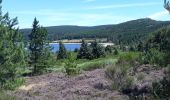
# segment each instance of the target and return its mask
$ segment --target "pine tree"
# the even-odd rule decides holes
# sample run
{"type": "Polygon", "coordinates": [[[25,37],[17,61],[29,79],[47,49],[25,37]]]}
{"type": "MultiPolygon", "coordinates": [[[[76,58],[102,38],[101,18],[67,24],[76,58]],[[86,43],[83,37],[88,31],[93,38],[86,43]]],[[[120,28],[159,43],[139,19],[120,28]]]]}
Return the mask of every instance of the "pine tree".
{"type": "Polygon", "coordinates": [[[39,22],[39,20],[38,22],[36,18],[35,17],[33,24],[33,28],[31,34],[29,36],[30,42],[29,42],[30,58],[30,63],[32,67],[33,65],[33,73],[36,74],[41,74],[48,65],[49,67],[48,62],[49,58],[51,58],[48,56],[52,56],[50,54],[50,47],[48,42],[47,39],[48,34],[46,29],[42,27],[40,27],[39,22]]]}
{"type": "Polygon", "coordinates": [[[137,47],[137,50],[143,52],[144,49],[143,44],[144,43],[140,42],[137,47]]]}
{"type": "Polygon", "coordinates": [[[109,53],[112,53],[113,47],[109,45],[107,47],[106,45],[105,52],[109,53]]]}
{"type": "MultiPolygon", "coordinates": [[[[21,33],[18,31],[19,30],[13,27],[18,23],[17,18],[11,19],[9,18],[9,14],[7,13],[4,15],[2,15],[1,6],[0,8],[0,87],[3,86],[5,88],[13,88],[12,84],[10,83],[14,83],[17,78],[19,78],[20,74],[21,73],[18,73],[17,69],[21,67],[24,67],[25,63],[25,56],[24,45],[23,45],[21,33]],[[7,85],[10,84],[12,85],[7,85]]],[[[1,4],[2,0],[0,0],[0,4],[1,4]]]]}
{"type": "Polygon", "coordinates": [[[118,55],[119,53],[117,49],[118,48],[115,48],[114,53],[114,55],[118,55]]]}
{"type": "Polygon", "coordinates": [[[57,59],[66,59],[67,57],[67,52],[65,47],[63,43],[60,41],[59,44],[59,51],[57,57],[57,59]]]}
{"type": "Polygon", "coordinates": [[[93,58],[99,58],[103,56],[105,56],[105,52],[103,47],[99,44],[98,43],[96,40],[95,41],[91,43],[92,51],[93,58]]]}
{"type": "Polygon", "coordinates": [[[78,59],[92,59],[92,54],[91,49],[85,41],[83,38],[82,43],[80,49],[77,56],[78,59]]]}

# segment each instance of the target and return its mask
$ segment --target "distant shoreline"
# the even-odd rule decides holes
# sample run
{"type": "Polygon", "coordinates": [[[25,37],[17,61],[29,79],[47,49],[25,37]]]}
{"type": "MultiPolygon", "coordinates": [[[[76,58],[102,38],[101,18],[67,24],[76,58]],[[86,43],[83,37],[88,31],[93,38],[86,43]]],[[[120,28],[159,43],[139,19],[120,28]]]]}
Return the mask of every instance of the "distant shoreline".
{"type": "MultiPolygon", "coordinates": [[[[80,43],[62,43],[65,44],[82,44],[80,43]]],[[[60,44],[56,42],[51,42],[53,43],[48,43],[51,44],[60,44]]]]}
{"type": "MultiPolygon", "coordinates": [[[[105,47],[109,45],[114,45],[114,43],[98,43],[104,46],[105,47]]],[[[81,43],[62,43],[65,44],[83,44],[81,43]]],[[[51,44],[60,44],[55,42],[53,43],[48,43],[51,44]]],[[[89,42],[88,44],[90,44],[89,42]]]]}

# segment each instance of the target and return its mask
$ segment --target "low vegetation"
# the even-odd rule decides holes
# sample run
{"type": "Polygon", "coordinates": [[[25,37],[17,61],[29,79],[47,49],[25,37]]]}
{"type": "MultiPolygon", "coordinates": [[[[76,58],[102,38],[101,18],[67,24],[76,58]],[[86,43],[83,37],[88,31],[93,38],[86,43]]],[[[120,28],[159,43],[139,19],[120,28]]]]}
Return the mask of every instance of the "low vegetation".
{"type": "Polygon", "coordinates": [[[166,75],[163,79],[158,82],[154,82],[152,85],[152,94],[153,94],[155,98],[160,100],[161,99],[167,99],[168,100],[170,97],[170,69],[166,74],[166,75]]]}
{"type": "Polygon", "coordinates": [[[0,100],[21,100],[17,98],[18,97],[12,96],[8,94],[3,91],[0,91],[0,100]]]}

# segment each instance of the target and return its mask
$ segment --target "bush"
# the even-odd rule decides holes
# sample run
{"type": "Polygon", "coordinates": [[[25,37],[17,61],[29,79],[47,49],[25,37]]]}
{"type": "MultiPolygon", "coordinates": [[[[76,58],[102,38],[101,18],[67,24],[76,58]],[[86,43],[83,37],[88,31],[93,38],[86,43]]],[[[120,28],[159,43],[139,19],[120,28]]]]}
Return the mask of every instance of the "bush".
{"type": "Polygon", "coordinates": [[[68,75],[74,75],[79,74],[79,68],[77,66],[76,59],[71,52],[70,54],[69,52],[68,57],[68,58],[65,62],[65,66],[64,67],[67,74],[68,75]]]}
{"type": "Polygon", "coordinates": [[[81,66],[81,69],[85,71],[93,70],[98,68],[102,68],[106,65],[102,62],[88,62],[90,63],[85,63],[85,64],[81,66]]]}
{"type": "Polygon", "coordinates": [[[95,61],[84,63],[84,64],[79,66],[80,69],[86,71],[92,70],[100,68],[103,68],[107,66],[111,66],[115,64],[116,60],[114,59],[108,59],[106,60],[95,61]]]}
{"type": "Polygon", "coordinates": [[[114,55],[118,55],[119,53],[117,49],[115,47],[114,54],[114,55]]]}
{"type": "Polygon", "coordinates": [[[109,45],[107,47],[106,45],[105,52],[109,54],[112,53],[113,49],[113,47],[109,45]]]}
{"type": "Polygon", "coordinates": [[[143,64],[152,64],[162,66],[166,66],[165,63],[165,55],[164,57],[165,54],[158,51],[159,50],[153,49],[152,49],[148,50],[148,51],[143,53],[140,57],[141,60],[139,61],[143,64]]]}
{"type": "Polygon", "coordinates": [[[152,88],[152,93],[155,97],[156,98],[160,100],[169,100],[170,98],[170,70],[167,75],[159,82],[156,82],[152,84],[153,90],[152,88]]]}
{"type": "Polygon", "coordinates": [[[120,54],[118,61],[119,64],[124,64],[132,66],[131,67],[135,65],[138,61],[139,57],[139,53],[135,52],[128,52],[120,54]]]}
{"type": "Polygon", "coordinates": [[[168,52],[167,52],[164,58],[165,61],[164,65],[165,63],[165,67],[166,66],[170,65],[170,51],[168,52]]]}
{"type": "Polygon", "coordinates": [[[75,53],[79,52],[79,50],[80,49],[76,48],[74,50],[75,53]]]}
{"type": "Polygon", "coordinates": [[[11,80],[7,80],[4,84],[0,85],[2,89],[11,90],[13,90],[22,85],[25,81],[23,78],[18,78],[11,80]]]}
{"type": "Polygon", "coordinates": [[[125,66],[117,66],[117,64],[115,68],[115,66],[109,67],[106,71],[106,76],[111,79],[113,80],[112,87],[113,90],[117,90],[121,91],[125,89],[130,88],[133,84],[133,78],[128,76],[128,72],[127,74],[129,68],[125,66]]]}

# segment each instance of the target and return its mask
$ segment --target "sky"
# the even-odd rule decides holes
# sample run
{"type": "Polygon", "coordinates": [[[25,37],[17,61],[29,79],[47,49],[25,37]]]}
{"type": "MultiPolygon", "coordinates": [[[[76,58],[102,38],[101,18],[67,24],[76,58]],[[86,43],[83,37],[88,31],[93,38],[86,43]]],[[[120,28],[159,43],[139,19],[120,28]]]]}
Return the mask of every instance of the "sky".
{"type": "Polygon", "coordinates": [[[103,25],[110,24],[116,24],[132,20],[143,18],[149,18],[157,20],[165,21],[169,20],[170,22],[170,16],[168,12],[163,7],[164,0],[3,0],[2,6],[3,10],[4,13],[8,11],[11,18],[18,17],[19,23],[19,27],[22,28],[28,28],[32,27],[32,22],[35,17],[40,21],[40,25],[45,26],[49,26],[68,25],[89,26],[103,25]]]}

